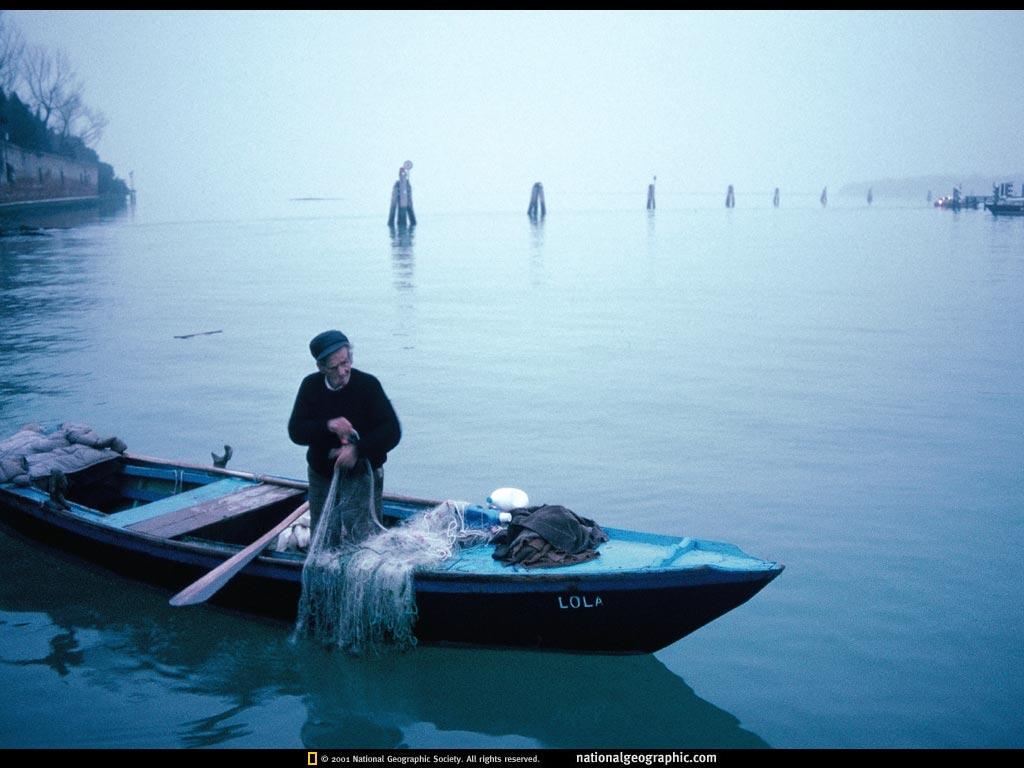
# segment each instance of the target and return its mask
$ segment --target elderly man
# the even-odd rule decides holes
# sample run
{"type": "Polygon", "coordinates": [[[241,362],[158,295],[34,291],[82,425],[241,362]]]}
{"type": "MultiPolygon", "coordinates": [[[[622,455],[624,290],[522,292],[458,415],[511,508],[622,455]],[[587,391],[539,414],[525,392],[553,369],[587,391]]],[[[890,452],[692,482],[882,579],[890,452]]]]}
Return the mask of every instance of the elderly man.
{"type": "MultiPolygon", "coordinates": [[[[365,460],[369,462],[375,481],[375,509],[379,512],[382,500],[383,468],[389,451],[399,444],[401,433],[398,418],[378,379],[368,373],[352,368],[353,356],[352,346],[345,334],[337,330],[329,330],[314,336],[309,346],[319,371],[305,377],[301,383],[288,424],[289,436],[296,444],[307,446],[310,512],[314,532],[325,503],[335,466],[348,470],[365,471],[365,460]]],[[[367,519],[344,520],[346,538],[358,540],[373,532],[373,522],[367,519]]]]}

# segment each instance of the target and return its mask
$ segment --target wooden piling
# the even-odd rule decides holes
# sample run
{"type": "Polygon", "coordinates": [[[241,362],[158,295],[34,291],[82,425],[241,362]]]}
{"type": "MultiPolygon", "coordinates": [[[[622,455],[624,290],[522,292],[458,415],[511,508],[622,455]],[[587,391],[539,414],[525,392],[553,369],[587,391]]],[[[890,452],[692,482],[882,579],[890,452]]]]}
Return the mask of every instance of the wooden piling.
{"type": "Polygon", "coordinates": [[[646,208],[648,210],[655,210],[656,206],[655,199],[655,192],[656,176],[654,176],[652,183],[648,186],[648,190],[646,208]]]}
{"type": "Polygon", "coordinates": [[[735,208],[735,201],[734,190],[733,185],[729,185],[727,190],[727,194],[725,204],[726,208],[735,208]]]}
{"type": "Polygon", "coordinates": [[[869,189],[867,193],[867,204],[870,206],[873,202],[873,188],[869,187],[869,189]]]}
{"type": "Polygon", "coordinates": [[[406,161],[399,170],[399,178],[393,186],[388,221],[388,226],[393,227],[397,216],[397,223],[399,228],[404,228],[408,226],[415,226],[417,222],[413,205],[411,186],[408,179],[408,172],[412,167],[412,161],[406,161]]]}
{"type": "Polygon", "coordinates": [[[827,206],[827,185],[823,190],[820,197],[820,202],[823,207],[827,206]]]}
{"type": "Polygon", "coordinates": [[[535,221],[546,216],[546,206],[543,186],[541,182],[536,182],[532,188],[530,202],[528,208],[528,216],[535,221]]]}
{"type": "Polygon", "coordinates": [[[773,207],[777,209],[780,205],[780,190],[777,186],[774,190],[773,199],[773,207]]]}

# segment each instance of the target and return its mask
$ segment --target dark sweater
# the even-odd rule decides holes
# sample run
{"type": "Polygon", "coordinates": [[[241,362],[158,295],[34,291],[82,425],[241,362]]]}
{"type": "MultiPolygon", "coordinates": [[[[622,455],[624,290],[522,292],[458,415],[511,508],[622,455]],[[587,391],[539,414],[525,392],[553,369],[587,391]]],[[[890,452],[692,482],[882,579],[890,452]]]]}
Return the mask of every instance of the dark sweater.
{"type": "Polygon", "coordinates": [[[348,419],[359,434],[358,451],[360,459],[367,458],[375,469],[381,467],[386,460],[388,452],[400,443],[401,431],[397,416],[378,379],[371,375],[353,368],[348,384],[337,392],[327,389],[324,373],[318,372],[305,377],[300,385],[288,426],[289,436],[295,444],[308,445],[307,460],[311,467],[324,477],[333,475],[333,463],[327,454],[340,446],[340,439],[326,427],[330,419],[342,416],[348,419]]]}

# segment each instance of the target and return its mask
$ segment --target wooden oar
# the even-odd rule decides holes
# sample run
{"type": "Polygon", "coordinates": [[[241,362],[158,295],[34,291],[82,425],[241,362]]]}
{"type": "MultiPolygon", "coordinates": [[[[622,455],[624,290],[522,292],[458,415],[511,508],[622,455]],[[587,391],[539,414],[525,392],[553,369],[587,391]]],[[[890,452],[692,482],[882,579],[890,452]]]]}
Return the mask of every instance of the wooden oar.
{"type": "Polygon", "coordinates": [[[308,510],[310,502],[306,501],[273,528],[251,544],[172,597],[169,602],[173,606],[186,606],[204,602],[219,590],[235,575],[257,556],[286,528],[308,510]]]}

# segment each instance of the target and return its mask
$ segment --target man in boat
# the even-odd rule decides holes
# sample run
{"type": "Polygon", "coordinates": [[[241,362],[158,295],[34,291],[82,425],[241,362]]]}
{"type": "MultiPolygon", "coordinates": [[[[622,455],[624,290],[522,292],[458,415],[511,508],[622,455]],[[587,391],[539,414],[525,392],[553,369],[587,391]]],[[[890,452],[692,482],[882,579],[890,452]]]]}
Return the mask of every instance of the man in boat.
{"type": "MultiPolygon", "coordinates": [[[[378,379],[370,374],[353,368],[353,348],[347,336],[338,330],[328,330],[314,337],[308,346],[319,370],[305,377],[301,383],[288,424],[289,436],[296,444],[309,446],[307,452],[311,530],[315,531],[329,491],[335,467],[341,470],[340,482],[344,483],[346,476],[359,477],[358,473],[372,472],[375,511],[379,516],[382,502],[383,468],[387,455],[400,442],[401,432],[397,416],[378,379]]],[[[371,519],[353,519],[343,521],[347,538],[357,541],[372,533],[375,526],[371,519]]]]}

